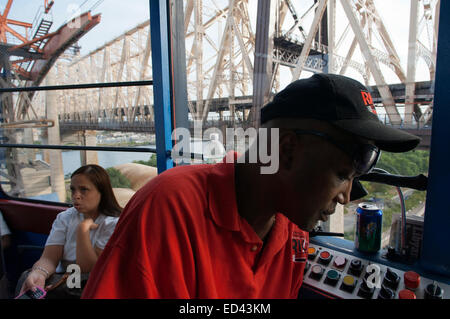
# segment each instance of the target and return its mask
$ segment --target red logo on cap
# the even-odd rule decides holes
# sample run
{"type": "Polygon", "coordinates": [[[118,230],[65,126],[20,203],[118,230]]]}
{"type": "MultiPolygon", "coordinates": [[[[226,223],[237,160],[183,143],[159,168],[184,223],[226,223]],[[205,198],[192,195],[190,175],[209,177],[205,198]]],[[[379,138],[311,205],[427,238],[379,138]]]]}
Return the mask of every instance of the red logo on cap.
{"type": "Polygon", "coordinates": [[[373,100],[370,93],[365,91],[361,91],[362,98],[364,102],[365,106],[367,106],[369,110],[370,111],[375,114],[377,114],[375,107],[373,104],[373,100]]]}

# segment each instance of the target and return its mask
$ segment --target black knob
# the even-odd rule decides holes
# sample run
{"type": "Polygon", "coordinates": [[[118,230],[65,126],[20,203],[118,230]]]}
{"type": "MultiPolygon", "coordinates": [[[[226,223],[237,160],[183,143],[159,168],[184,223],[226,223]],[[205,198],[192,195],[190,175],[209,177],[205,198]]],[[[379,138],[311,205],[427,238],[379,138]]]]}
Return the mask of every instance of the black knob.
{"type": "Polygon", "coordinates": [[[399,275],[390,269],[388,267],[386,273],[384,280],[383,281],[383,285],[385,285],[385,286],[393,289],[396,290],[399,284],[400,280],[401,279],[399,275]]]}
{"type": "Polygon", "coordinates": [[[361,260],[355,259],[353,259],[350,264],[349,270],[348,272],[356,276],[358,276],[361,274],[363,266],[361,260]]]}
{"type": "Polygon", "coordinates": [[[372,296],[375,290],[375,287],[370,288],[367,284],[366,281],[363,281],[361,284],[360,288],[358,292],[358,296],[359,296],[366,299],[370,299],[372,296]]]}
{"type": "Polygon", "coordinates": [[[387,249],[387,253],[386,255],[387,259],[392,260],[396,258],[396,251],[394,247],[390,246],[387,249]]]}
{"type": "Polygon", "coordinates": [[[443,299],[443,293],[444,293],[443,289],[439,286],[438,286],[436,282],[432,282],[434,283],[427,285],[427,287],[425,289],[424,298],[427,299],[443,299]]]}
{"type": "Polygon", "coordinates": [[[395,293],[390,289],[383,285],[382,286],[378,295],[378,299],[394,299],[395,295],[395,293]]]}

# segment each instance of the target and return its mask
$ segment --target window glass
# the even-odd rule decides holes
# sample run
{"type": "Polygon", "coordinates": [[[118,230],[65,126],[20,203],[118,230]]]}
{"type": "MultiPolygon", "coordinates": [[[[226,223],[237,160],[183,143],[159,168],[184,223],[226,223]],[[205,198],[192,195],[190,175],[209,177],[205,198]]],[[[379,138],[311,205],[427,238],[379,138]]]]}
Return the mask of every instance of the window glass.
{"type": "MultiPolygon", "coordinates": [[[[133,165],[137,160],[141,164],[156,166],[156,158],[149,152],[132,152],[90,151],[32,148],[33,145],[68,146],[103,146],[143,148],[155,146],[153,112],[153,90],[151,85],[139,86],[16,92],[1,94],[1,122],[0,135],[3,144],[18,144],[18,147],[0,147],[0,178],[2,189],[12,197],[31,198],[61,202],[70,202],[69,184],[71,175],[80,165],[96,163],[108,170],[115,188],[135,191],[132,186],[137,183],[123,165],[133,165]]],[[[25,22],[23,26],[13,25],[14,33],[7,32],[7,46],[14,46],[9,57],[11,69],[2,64],[2,87],[20,87],[59,86],[85,84],[99,84],[113,82],[145,81],[152,79],[149,28],[149,1],[86,1],[60,0],[46,8],[43,1],[31,1],[15,0],[10,8],[8,19],[25,22]]]]}
{"type": "MultiPolygon", "coordinates": [[[[282,89],[293,80],[304,44],[311,39],[311,50],[299,77],[307,77],[316,72],[341,73],[369,85],[380,121],[425,137],[423,149],[405,154],[382,153],[379,167],[393,173],[412,175],[427,172],[428,154],[426,142],[431,128],[436,40],[437,33],[438,1],[432,0],[418,6],[418,25],[413,83],[415,81],[414,100],[408,102],[407,78],[410,74],[408,49],[411,2],[406,0],[391,1],[388,6],[383,0],[373,0],[376,12],[369,14],[355,3],[350,4],[362,31],[366,36],[373,60],[369,61],[342,3],[337,0],[334,15],[328,7],[313,39],[307,38],[320,2],[308,1],[274,1],[273,21],[269,19],[273,54],[269,56],[270,86],[268,96],[282,89]],[[398,116],[392,115],[392,104],[376,84],[384,81],[388,85],[397,106],[398,116]],[[377,63],[381,75],[373,75],[373,63],[377,63]],[[388,60],[397,55],[398,60],[388,60]]],[[[7,32],[7,44],[19,51],[9,57],[11,68],[2,67],[2,87],[28,87],[153,80],[149,25],[149,1],[91,0],[86,1],[57,0],[47,12],[43,1],[15,0],[7,18],[28,23],[30,27],[15,27],[16,35],[7,32]],[[53,36],[37,41],[41,37],[63,30],[73,32],[85,28],[87,32],[76,36],[56,49],[53,36]],[[36,40],[32,46],[24,46],[24,40],[36,40]]],[[[202,0],[201,6],[195,7],[195,1],[184,1],[187,96],[191,133],[195,123],[201,122],[200,136],[193,134],[192,152],[205,154],[204,160],[192,160],[191,163],[212,163],[221,159],[222,151],[213,147],[217,132],[204,132],[210,128],[216,128],[223,133],[226,128],[249,128],[250,114],[253,99],[258,1],[235,1],[232,9],[228,1],[202,0]]],[[[154,147],[154,125],[153,90],[151,85],[10,93],[1,93],[0,138],[3,144],[154,147]]],[[[65,202],[71,200],[65,191],[70,173],[83,163],[97,163],[108,169],[137,161],[155,161],[151,153],[117,153],[102,151],[53,150],[19,147],[15,148],[0,148],[0,180],[2,189],[12,196],[23,197],[49,196],[58,201],[65,202]]],[[[364,200],[383,198],[384,231],[389,233],[389,226],[400,213],[394,187],[364,183],[370,194],[364,200]]],[[[355,202],[344,208],[342,229],[329,229],[346,233],[345,238],[354,239],[355,202]]],[[[425,193],[404,189],[407,210],[417,211],[424,203],[425,193]]],[[[227,139],[219,133],[219,140],[226,150],[247,148],[252,137],[227,139]]],[[[129,188],[122,178],[116,188],[129,188]]]]}
{"type": "MultiPolygon", "coordinates": [[[[408,188],[400,188],[400,195],[397,187],[379,183],[362,181],[363,186],[367,190],[368,194],[363,198],[345,205],[344,210],[344,229],[345,239],[351,240],[355,240],[356,220],[356,210],[359,204],[363,202],[368,202],[373,203],[380,207],[383,211],[382,238],[382,247],[391,246],[395,246],[395,239],[398,235],[398,229],[400,226],[402,207],[401,197],[404,201],[406,216],[414,220],[423,220],[425,212],[425,207],[426,191],[422,191],[408,188]]],[[[391,174],[406,176],[416,176],[420,174],[428,175],[428,170],[429,150],[414,150],[406,153],[395,153],[383,152],[379,161],[377,167],[391,174]]]]}

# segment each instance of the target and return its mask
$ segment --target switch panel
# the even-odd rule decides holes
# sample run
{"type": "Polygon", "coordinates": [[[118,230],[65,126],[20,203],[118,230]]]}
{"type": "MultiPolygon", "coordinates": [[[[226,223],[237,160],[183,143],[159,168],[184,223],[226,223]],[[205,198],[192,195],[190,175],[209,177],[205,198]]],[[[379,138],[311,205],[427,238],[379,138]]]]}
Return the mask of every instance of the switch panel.
{"type": "Polygon", "coordinates": [[[413,271],[404,271],[391,267],[373,262],[331,249],[310,243],[308,251],[309,252],[303,285],[311,287],[335,298],[352,299],[444,299],[450,298],[450,285],[432,280],[422,276],[413,271]]]}

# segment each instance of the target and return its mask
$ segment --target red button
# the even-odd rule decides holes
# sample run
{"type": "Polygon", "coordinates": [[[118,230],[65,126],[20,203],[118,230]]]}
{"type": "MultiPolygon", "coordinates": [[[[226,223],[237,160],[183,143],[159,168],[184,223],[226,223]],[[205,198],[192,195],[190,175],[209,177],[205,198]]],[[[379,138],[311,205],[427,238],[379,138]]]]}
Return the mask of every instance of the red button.
{"type": "Polygon", "coordinates": [[[319,263],[326,265],[328,265],[331,260],[332,256],[331,255],[328,251],[322,251],[319,256],[319,263]]]}
{"type": "Polygon", "coordinates": [[[404,273],[404,279],[405,287],[411,289],[416,289],[420,284],[420,275],[413,271],[409,271],[404,273]]]}
{"type": "Polygon", "coordinates": [[[404,289],[399,292],[399,299],[416,299],[416,295],[412,291],[407,289],[404,289]]]}
{"type": "Polygon", "coordinates": [[[324,251],[320,253],[320,257],[323,259],[326,259],[330,258],[330,253],[328,251],[324,251]]]}

